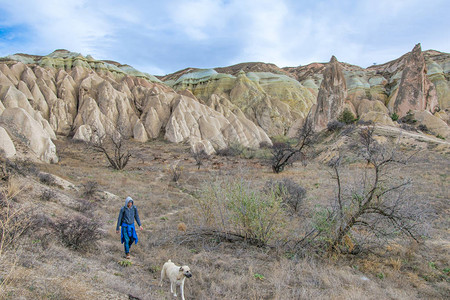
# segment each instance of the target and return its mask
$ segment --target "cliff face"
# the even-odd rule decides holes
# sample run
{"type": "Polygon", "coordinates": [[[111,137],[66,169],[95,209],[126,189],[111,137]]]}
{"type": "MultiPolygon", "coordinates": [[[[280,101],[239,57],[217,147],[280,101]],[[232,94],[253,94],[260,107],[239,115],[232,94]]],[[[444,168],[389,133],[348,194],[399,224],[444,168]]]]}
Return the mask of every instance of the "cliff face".
{"type": "Polygon", "coordinates": [[[219,112],[200,102],[190,93],[178,93],[151,75],[138,72],[130,67],[103,62],[66,51],[59,50],[48,57],[33,57],[25,55],[17,55],[4,58],[0,66],[0,127],[6,129],[7,135],[1,135],[0,146],[12,154],[11,142],[23,142],[34,152],[37,157],[47,162],[54,162],[58,160],[52,139],[59,135],[64,135],[87,141],[108,135],[120,134],[144,142],[162,135],[171,142],[189,142],[195,151],[204,150],[209,154],[236,142],[249,147],[258,147],[260,142],[272,143],[266,133],[242,114],[224,108],[219,112]],[[24,121],[32,125],[23,129],[24,121]],[[12,108],[19,111],[11,112],[12,108]]]}
{"type": "Polygon", "coordinates": [[[16,54],[0,59],[0,148],[10,156],[16,152],[15,143],[24,143],[40,159],[52,163],[58,160],[53,142],[57,135],[73,136],[77,139],[85,140],[119,133],[142,142],[162,136],[173,142],[189,142],[194,151],[204,150],[211,153],[237,142],[249,147],[257,147],[262,142],[270,143],[269,136],[293,134],[311,111],[317,130],[325,128],[328,122],[336,118],[346,108],[359,118],[395,126],[389,115],[395,112],[401,116],[405,115],[408,111],[417,112],[417,118],[430,125],[435,123],[441,136],[448,136],[448,112],[450,108],[450,54],[434,51],[422,52],[418,44],[412,51],[393,61],[365,69],[332,59],[329,63],[314,63],[307,66],[280,68],[272,64],[258,63],[244,63],[228,67],[204,70],[190,68],[158,78],[113,61],[98,61],[91,57],[60,49],[46,56],[35,56],[24,54],[16,54]]]}
{"type": "Polygon", "coordinates": [[[313,109],[313,122],[315,130],[319,131],[325,129],[330,121],[336,120],[343,109],[347,91],[345,79],[340,64],[334,56],[333,56],[323,73],[323,79],[318,94],[317,103],[313,109]]]}
{"type": "MultiPolygon", "coordinates": [[[[233,66],[208,70],[188,69],[159,78],[177,91],[188,89],[201,101],[208,103],[213,95],[226,99],[233,109],[239,109],[250,119],[259,125],[270,135],[277,135],[291,131],[301,123],[313,105],[317,103],[325,71],[330,63],[314,63],[304,66],[280,68],[272,64],[256,63],[244,63],[233,66]]],[[[450,55],[433,50],[422,52],[419,44],[412,51],[393,61],[383,64],[371,66],[367,69],[341,62],[339,63],[345,82],[345,101],[340,102],[340,111],[347,107],[356,117],[391,125],[389,114],[398,113],[401,117],[411,110],[426,110],[432,113],[438,110],[444,111],[450,109],[450,55]]],[[[342,97],[342,91],[336,90],[336,97],[342,97]]],[[[440,118],[447,118],[440,113],[440,118]]],[[[330,114],[335,114],[336,110],[330,114]]]]}
{"type": "Polygon", "coordinates": [[[187,73],[183,72],[174,76],[170,74],[165,82],[177,91],[188,89],[203,103],[210,105],[214,103],[213,98],[223,99],[229,109],[241,112],[249,119],[262,128],[271,136],[286,134],[294,122],[300,118],[304,118],[311,107],[315,102],[315,95],[307,88],[293,78],[287,76],[285,72],[273,65],[267,65],[260,63],[242,64],[225,68],[202,70],[193,70],[187,73]]]}
{"type": "Polygon", "coordinates": [[[427,71],[424,57],[421,50],[420,43],[414,47],[414,48],[407,56],[404,64],[402,74],[397,93],[391,98],[390,102],[392,103],[393,109],[399,116],[405,116],[409,110],[426,110],[434,113],[438,106],[438,101],[436,93],[436,88],[426,76],[427,71]]]}

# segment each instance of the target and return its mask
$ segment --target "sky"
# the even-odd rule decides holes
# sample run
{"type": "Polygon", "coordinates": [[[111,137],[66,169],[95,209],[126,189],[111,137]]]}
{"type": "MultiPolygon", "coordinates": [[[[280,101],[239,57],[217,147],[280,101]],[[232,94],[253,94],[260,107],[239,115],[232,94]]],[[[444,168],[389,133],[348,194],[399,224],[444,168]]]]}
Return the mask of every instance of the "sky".
{"type": "Polygon", "coordinates": [[[0,0],[0,57],[16,53],[46,55],[57,49],[65,49],[102,60],[111,60],[130,65],[141,71],[156,75],[169,74],[188,67],[201,68],[222,67],[244,62],[260,62],[273,63],[280,67],[305,65],[314,62],[328,62],[333,54],[340,61],[364,67],[384,63],[397,58],[409,51],[419,42],[424,50],[432,49],[450,53],[450,0],[444,0],[293,0],[167,0],[163,1],[145,0],[0,0]]]}

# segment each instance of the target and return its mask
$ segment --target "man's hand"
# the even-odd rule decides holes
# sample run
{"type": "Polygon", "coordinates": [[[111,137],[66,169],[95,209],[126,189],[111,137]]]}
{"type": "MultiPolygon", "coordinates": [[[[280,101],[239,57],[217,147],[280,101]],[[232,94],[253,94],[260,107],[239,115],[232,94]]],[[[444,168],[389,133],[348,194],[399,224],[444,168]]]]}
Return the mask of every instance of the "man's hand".
{"type": "Polygon", "coordinates": [[[116,230],[116,234],[119,234],[120,231],[118,230],[116,230]]]}
{"type": "Polygon", "coordinates": [[[141,225],[140,228],[141,232],[143,229],[143,227],[141,225]]]}

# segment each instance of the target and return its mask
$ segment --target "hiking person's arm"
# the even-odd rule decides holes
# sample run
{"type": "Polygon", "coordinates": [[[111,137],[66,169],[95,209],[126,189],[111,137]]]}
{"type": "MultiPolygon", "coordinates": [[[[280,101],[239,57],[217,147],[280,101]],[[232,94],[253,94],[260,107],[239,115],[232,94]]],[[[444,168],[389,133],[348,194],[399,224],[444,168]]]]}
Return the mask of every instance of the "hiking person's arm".
{"type": "Polygon", "coordinates": [[[116,227],[116,233],[119,233],[119,227],[122,225],[120,224],[123,216],[123,209],[121,209],[119,215],[116,227]]]}
{"type": "Polygon", "coordinates": [[[135,217],[136,221],[140,228],[140,230],[143,230],[143,228],[141,224],[138,212],[137,207],[135,207],[135,217]]]}

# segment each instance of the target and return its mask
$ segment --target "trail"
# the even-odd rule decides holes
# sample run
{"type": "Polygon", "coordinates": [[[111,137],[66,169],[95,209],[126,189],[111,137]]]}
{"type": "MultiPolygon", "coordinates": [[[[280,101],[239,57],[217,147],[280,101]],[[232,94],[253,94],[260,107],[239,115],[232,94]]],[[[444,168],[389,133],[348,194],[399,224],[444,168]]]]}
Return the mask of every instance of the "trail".
{"type": "Polygon", "coordinates": [[[407,137],[414,138],[415,140],[427,142],[433,142],[435,143],[449,145],[450,147],[450,142],[445,140],[440,139],[436,137],[429,136],[424,134],[410,132],[402,129],[401,128],[397,128],[385,125],[378,125],[377,124],[376,129],[383,131],[386,133],[394,133],[402,137],[407,137]]]}

